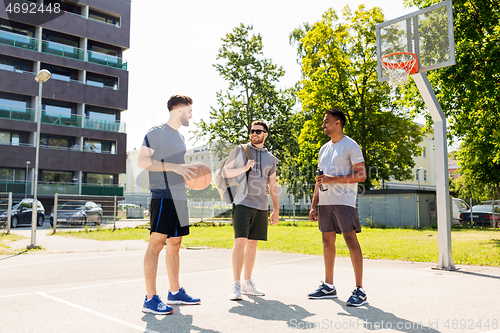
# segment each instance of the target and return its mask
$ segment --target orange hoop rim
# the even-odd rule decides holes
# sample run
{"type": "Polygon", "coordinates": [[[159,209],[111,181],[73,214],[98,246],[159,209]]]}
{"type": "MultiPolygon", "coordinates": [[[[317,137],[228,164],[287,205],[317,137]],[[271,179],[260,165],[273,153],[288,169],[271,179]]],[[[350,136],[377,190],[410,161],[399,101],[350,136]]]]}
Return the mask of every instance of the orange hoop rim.
{"type": "Polygon", "coordinates": [[[409,52],[396,52],[394,53],[388,54],[383,56],[380,60],[383,67],[387,69],[402,69],[406,70],[409,74],[413,74],[417,72],[418,72],[418,57],[416,54],[409,52]],[[384,57],[385,58],[392,56],[399,55],[404,54],[412,56],[414,59],[402,62],[394,63],[392,63],[384,61],[384,57]],[[411,67],[412,68],[408,69],[407,68],[411,67]]]}

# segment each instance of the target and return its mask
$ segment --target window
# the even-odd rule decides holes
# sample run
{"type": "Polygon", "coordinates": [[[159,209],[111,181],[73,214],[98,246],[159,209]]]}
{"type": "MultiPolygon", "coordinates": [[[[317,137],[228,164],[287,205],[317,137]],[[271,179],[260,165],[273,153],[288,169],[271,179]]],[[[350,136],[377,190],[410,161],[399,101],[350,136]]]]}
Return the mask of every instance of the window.
{"type": "Polygon", "coordinates": [[[69,106],[60,105],[49,103],[51,102],[43,102],[43,109],[47,115],[56,115],[66,117],[71,117],[73,112],[73,107],[69,106]]]}
{"type": "Polygon", "coordinates": [[[16,133],[6,132],[1,131],[3,132],[0,132],[0,144],[13,145],[14,145],[18,146],[20,143],[20,134],[16,133]]]}
{"type": "Polygon", "coordinates": [[[6,96],[0,95],[0,110],[11,110],[24,111],[29,108],[30,104],[30,100],[27,98],[10,96],[6,96]]]}
{"type": "Polygon", "coordinates": [[[19,63],[8,59],[2,58],[0,58],[0,69],[17,72],[24,72],[25,65],[23,63],[19,63]]]}
{"type": "Polygon", "coordinates": [[[423,181],[426,182],[427,182],[427,170],[423,170],[423,177],[424,177],[423,181]]]}
{"type": "Polygon", "coordinates": [[[420,180],[419,173],[420,175],[420,170],[418,169],[417,168],[416,173],[415,180],[419,181],[420,180]]]}
{"type": "Polygon", "coordinates": [[[87,173],[85,174],[84,175],[85,183],[89,184],[106,185],[113,185],[114,183],[114,175],[112,174],[103,174],[91,173],[87,173]]]}
{"type": "Polygon", "coordinates": [[[426,157],[426,147],[423,147],[423,151],[422,155],[425,159],[426,157]]]}
{"type": "Polygon", "coordinates": [[[46,146],[44,147],[59,148],[66,148],[69,146],[68,143],[69,142],[68,138],[55,137],[49,136],[43,135],[45,136],[40,136],[40,145],[41,147],[46,146]]]}
{"type": "Polygon", "coordinates": [[[89,108],[86,113],[88,118],[94,120],[102,120],[112,122],[116,122],[116,112],[112,112],[108,111],[89,108]]]}
{"type": "Polygon", "coordinates": [[[71,183],[73,176],[73,172],[57,171],[51,171],[43,170],[41,173],[41,180],[45,182],[69,183],[71,183]]]}
{"type": "Polygon", "coordinates": [[[116,152],[116,147],[115,142],[101,141],[84,139],[84,150],[88,152],[100,153],[104,153],[115,154],[116,152]]]}
{"type": "Polygon", "coordinates": [[[94,10],[90,10],[89,13],[89,18],[96,20],[113,25],[119,27],[120,23],[118,18],[102,13],[98,12],[94,10]]]}
{"type": "Polygon", "coordinates": [[[109,88],[117,90],[118,88],[118,81],[115,79],[111,78],[107,78],[103,76],[89,75],[88,73],[86,84],[89,85],[104,88],[109,88]]]}
{"type": "Polygon", "coordinates": [[[5,168],[0,168],[0,181],[14,181],[12,182],[19,181],[23,182],[25,181],[26,173],[25,169],[5,168]]]}

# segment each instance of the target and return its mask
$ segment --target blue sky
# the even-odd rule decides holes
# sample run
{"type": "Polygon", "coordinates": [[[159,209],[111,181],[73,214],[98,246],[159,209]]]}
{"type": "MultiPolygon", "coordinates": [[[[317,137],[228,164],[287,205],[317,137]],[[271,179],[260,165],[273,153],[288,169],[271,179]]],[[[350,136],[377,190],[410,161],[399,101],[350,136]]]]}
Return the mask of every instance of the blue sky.
{"type": "Polygon", "coordinates": [[[187,131],[194,128],[193,122],[209,119],[210,106],[216,106],[216,91],[226,90],[226,83],[220,78],[212,65],[216,63],[216,55],[222,43],[220,39],[241,23],[254,25],[254,32],[263,35],[264,56],[284,68],[286,74],[279,83],[280,88],[292,87],[300,78],[300,67],[296,61],[296,49],[289,44],[289,34],[292,30],[301,26],[304,22],[313,23],[320,20],[322,14],[330,7],[339,12],[347,3],[352,10],[364,3],[368,9],[377,6],[382,8],[386,21],[419,10],[415,7],[404,8],[403,1],[346,0],[338,1],[312,0],[308,2],[292,0],[262,0],[244,1],[214,0],[210,1],[202,0],[167,1],[133,0],[131,19],[131,48],[124,53],[130,74],[128,110],[121,115],[127,126],[127,151],[140,147],[144,135],[150,127],[168,121],[167,99],[174,94],[183,94],[194,98],[193,119],[189,128],[180,128],[187,140],[188,148],[204,143],[190,140],[191,136],[187,131]]]}

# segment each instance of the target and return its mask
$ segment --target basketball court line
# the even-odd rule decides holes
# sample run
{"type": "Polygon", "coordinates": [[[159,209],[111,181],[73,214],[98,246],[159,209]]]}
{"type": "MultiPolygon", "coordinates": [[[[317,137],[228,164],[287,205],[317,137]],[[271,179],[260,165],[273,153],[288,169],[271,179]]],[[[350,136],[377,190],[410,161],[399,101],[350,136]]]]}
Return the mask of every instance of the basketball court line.
{"type": "MultiPolygon", "coordinates": [[[[112,255],[108,256],[104,255],[105,256],[99,255],[101,256],[87,257],[78,258],[64,259],[54,260],[44,261],[34,262],[21,264],[17,264],[5,266],[0,265],[0,269],[16,267],[26,266],[38,264],[43,264],[60,262],[73,261],[81,260],[94,259],[111,258],[116,257],[120,257],[125,256],[125,254],[123,255],[112,255]]],[[[130,256],[131,252],[127,252],[126,256],[130,256]]],[[[141,256],[145,255],[143,254],[145,253],[140,253],[141,256]]]]}
{"type": "Polygon", "coordinates": [[[137,325],[102,313],[79,305],[47,294],[42,292],[36,292],[36,294],[53,300],[70,306],[89,313],[120,324],[133,328],[142,332],[151,333],[159,333],[159,332],[137,325]]]}
{"type": "MultiPolygon", "coordinates": [[[[27,296],[35,294],[43,293],[43,294],[83,289],[100,287],[128,283],[143,282],[145,278],[139,278],[141,279],[136,279],[121,281],[112,282],[101,284],[92,285],[67,288],[53,290],[49,290],[37,292],[32,292],[19,294],[1,295],[0,294],[0,298],[7,298],[12,297],[27,296]]],[[[196,272],[182,273],[179,275],[183,276],[200,274],[218,272],[232,270],[232,267],[223,268],[210,270],[198,271],[196,272]]],[[[255,267],[262,266],[266,266],[286,263],[315,258],[313,257],[306,257],[302,258],[298,258],[269,263],[261,264],[255,267]]],[[[167,274],[162,276],[157,276],[157,280],[160,279],[164,279],[168,278],[167,274]]]]}

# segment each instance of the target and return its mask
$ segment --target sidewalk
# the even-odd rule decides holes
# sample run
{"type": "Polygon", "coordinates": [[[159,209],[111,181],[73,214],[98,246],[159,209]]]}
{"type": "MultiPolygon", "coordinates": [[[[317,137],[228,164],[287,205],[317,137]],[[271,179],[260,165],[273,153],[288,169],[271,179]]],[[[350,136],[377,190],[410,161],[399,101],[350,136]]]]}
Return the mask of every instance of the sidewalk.
{"type": "MultiPolygon", "coordinates": [[[[337,258],[335,270],[335,282],[340,298],[331,300],[309,300],[306,295],[317,288],[323,278],[323,257],[317,256],[264,252],[258,253],[253,277],[259,287],[267,292],[265,297],[246,297],[241,301],[229,301],[232,274],[230,249],[181,249],[181,283],[191,295],[202,298],[202,304],[195,306],[174,306],[174,313],[166,317],[141,313],[144,290],[142,262],[147,243],[142,241],[104,242],[48,235],[46,230],[38,230],[36,243],[46,249],[32,254],[0,258],[0,312],[0,331],[5,332],[255,332],[293,332],[299,330],[334,332],[500,332],[500,309],[498,300],[500,295],[500,268],[465,266],[454,272],[433,270],[434,264],[379,260],[364,260],[364,287],[367,292],[369,304],[358,308],[347,307],[345,303],[353,289],[353,273],[349,258],[337,258]]],[[[168,281],[162,252],[158,274],[158,292],[164,300],[167,295],[168,281]]],[[[29,244],[30,229],[20,228],[11,231],[28,237],[21,247],[29,244]]]]}

